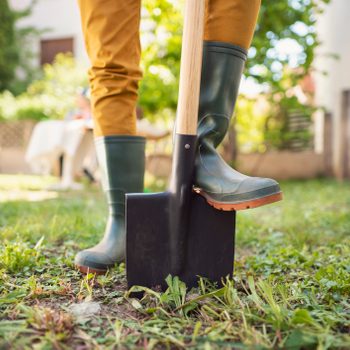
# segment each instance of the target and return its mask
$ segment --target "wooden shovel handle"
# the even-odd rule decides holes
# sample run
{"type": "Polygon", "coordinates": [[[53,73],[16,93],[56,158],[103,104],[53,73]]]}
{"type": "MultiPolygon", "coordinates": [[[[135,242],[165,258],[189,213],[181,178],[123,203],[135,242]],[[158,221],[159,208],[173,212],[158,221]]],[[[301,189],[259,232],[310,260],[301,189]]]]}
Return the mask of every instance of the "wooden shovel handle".
{"type": "Polygon", "coordinates": [[[197,135],[197,126],[200,86],[202,58],[204,22],[205,0],[185,0],[184,24],[182,44],[180,78],[176,128],[176,134],[189,135],[197,135]]]}

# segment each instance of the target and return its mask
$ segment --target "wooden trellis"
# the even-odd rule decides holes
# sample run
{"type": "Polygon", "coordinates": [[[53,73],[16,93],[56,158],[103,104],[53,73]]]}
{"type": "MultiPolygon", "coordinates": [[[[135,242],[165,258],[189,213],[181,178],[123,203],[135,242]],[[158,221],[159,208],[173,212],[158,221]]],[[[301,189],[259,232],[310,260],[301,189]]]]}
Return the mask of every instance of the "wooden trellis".
{"type": "Polygon", "coordinates": [[[11,148],[22,149],[26,148],[30,139],[31,133],[36,122],[27,120],[26,121],[22,121],[0,122],[0,149],[7,149],[11,148]]]}

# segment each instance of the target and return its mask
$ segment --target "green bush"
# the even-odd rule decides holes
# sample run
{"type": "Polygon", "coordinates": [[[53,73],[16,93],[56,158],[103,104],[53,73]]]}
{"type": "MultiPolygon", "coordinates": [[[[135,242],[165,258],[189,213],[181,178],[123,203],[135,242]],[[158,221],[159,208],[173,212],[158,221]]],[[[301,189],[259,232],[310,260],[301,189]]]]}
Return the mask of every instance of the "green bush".
{"type": "Polygon", "coordinates": [[[26,92],[16,97],[8,91],[6,91],[0,95],[0,120],[17,120],[30,119],[34,120],[55,119],[62,119],[74,106],[75,98],[78,88],[87,85],[87,80],[86,67],[80,64],[69,54],[59,54],[52,65],[45,65],[43,71],[43,77],[33,82],[28,88],[26,92]]]}
{"type": "Polygon", "coordinates": [[[241,95],[238,99],[235,111],[235,126],[237,134],[237,142],[241,151],[246,152],[266,152],[265,137],[265,126],[268,114],[269,106],[266,100],[262,95],[254,99],[241,95]]]}

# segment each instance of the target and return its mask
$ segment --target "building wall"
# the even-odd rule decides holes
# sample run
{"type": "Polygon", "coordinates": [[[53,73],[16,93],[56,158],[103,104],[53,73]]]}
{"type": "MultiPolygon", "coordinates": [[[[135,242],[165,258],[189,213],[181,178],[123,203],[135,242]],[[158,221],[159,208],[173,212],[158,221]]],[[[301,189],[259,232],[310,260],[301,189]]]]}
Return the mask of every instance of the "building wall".
{"type": "MultiPolygon", "coordinates": [[[[326,6],[325,11],[319,18],[317,25],[317,29],[322,45],[318,48],[316,57],[315,66],[318,73],[315,74],[316,90],[316,103],[321,106],[325,107],[327,111],[332,114],[333,122],[333,165],[335,174],[338,175],[342,166],[341,162],[343,161],[341,153],[342,148],[340,136],[342,132],[341,122],[341,97],[344,90],[350,89],[350,33],[349,29],[350,23],[350,0],[332,0],[330,5],[326,6]],[[338,60],[330,55],[339,55],[338,60]],[[320,73],[325,71],[327,75],[320,73]]],[[[319,118],[319,125],[323,121],[319,118]]]]}
{"type": "MultiPolygon", "coordinates": [[[[31,16],[25,18],[19,22],[19,25],[24,26],[33,26],[39,29],[43,29],[46,31],[41,35],[40,39],[61,39],[70,37],[74,37],[74,54],[76,58],[84,62],[88,61],[85,51],[84,42],[82,35],[80,24],[80,20],[78,6],[76,0],[39,0],[34,8],[31,16]]],[[[11,7],[15,9],[22,9],[30,3],[30,0],[10,0],[11,7]]],[[[40,52],[40,40],[33,42],[35,52],[40,52]]],[[[40,61],[38,58],[38,65],[40,61]]]]}

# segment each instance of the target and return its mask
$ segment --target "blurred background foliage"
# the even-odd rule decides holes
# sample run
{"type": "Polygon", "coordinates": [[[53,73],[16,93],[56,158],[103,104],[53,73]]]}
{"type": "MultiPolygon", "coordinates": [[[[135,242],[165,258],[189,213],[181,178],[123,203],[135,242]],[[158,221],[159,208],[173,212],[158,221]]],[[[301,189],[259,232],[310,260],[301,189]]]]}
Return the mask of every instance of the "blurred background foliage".
{"type": "Polygon", "coordinates": [[[18,64],[19,58],[18,49],[16,45],[15,30],[15,16],[14,12],[10,10],[7,0],[0,0],[1,11],[0,12],[0,48],[1,46],[0,55],[0,91],[2,91],[9,87],[10,83],[14,77],[15,73],[15,69],[18,64]]]}
{"type": "Polygon", "coordinates": [[[27,88],[25,92],[16,96],[9,91],[3,92],[0,96],[0,120],[21,120],[29,118],[36,121],[47,119],[61,119],[65,117],[68,112],[74,108],[74,104],[77,92],[79,88],[88,84],[86,71],[87,67],[79,63],[69,54],[59,54],[52,65],[48,64],[44,65],[41,78],[33,81],[27,88]]]}
{"type": "MultiPolygon", "coordinates": [[[[315,50],[319,44],[315,27],[316,17],[330,0],[263,0],[255,36],[250,51],[245,73],[246,86],[253,86],[255,93],[251,94],[248,90],[240,96],[232,126],[238,133],[238,143],[244,150],[263,152],[268,149],[283,149],[288,147],[292,139],[296,137],[295,132],[289,129],[288,121],[291,114],[300,114],[310,119],[314,108],[311,95],[301,101],[296,95],[296,87],[311,73],[315,50]]],[[[0,16],[0,86],[0,118],[9,120],[29,118],[38,120],[48,118],[62,118],[73,102],[72,97],[78,86],[86,85],[85,68],[71,57],[59,55],[53,65],[45,65],[43,70],[31,71],[20,57],[24,55],[30,56],[28,49],[23,43],[31,35],[35,35],[35,28],[16,29],[16,20],[29,14],[35,2],[27,10],[20,13],[12,11],[7,4],[7,0],[0,0],[1,11],[0,16]],[[19,75],[23,78],[18,78],[18,70],[26,70],[19,75]]],[[[153,121],[161,118],[167,122],[175,117],[181,50],[182,20],[183,1],[165,0],[144,0],[142,11],[141,37],[143,52],[142,56],[143,80],[140,85],[140,96],[139,103],[146,117],[153,121]]],[[[308,141],[312,136],[310,132],[305,131],[297,137],[308,141]]],[[[232,142],[237,143],[233,137],[232,142]]]]}
{"type": "Polygon", "coordinates": [[[36,37],[42,32],[36,28],[31,26],[17,26],[18,22],[31,14],[32,10],[36,3],[36,0],[32,0],[27,7],[19,11],[10,8],[8,0],[0,0],[0,92],[7,90],[16,95],[25,91],[28,85],[40,75],[40,70],[32,64],[35,56],[31,45],[32,39],[36,37]]]}

